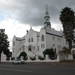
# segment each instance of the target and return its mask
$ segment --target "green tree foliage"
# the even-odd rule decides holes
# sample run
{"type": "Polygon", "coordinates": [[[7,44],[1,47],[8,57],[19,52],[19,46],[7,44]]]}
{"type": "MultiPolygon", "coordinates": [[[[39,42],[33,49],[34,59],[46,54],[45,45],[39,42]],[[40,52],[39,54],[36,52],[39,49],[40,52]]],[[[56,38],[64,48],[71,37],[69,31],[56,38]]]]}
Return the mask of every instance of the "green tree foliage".
{"type": "Polygon", "coordinates": [[[47,49],[43,51],[44,56],[44,58],[46,54],[47,56],[48,54],[49,58],[54,57],[55,59],[56,54],[57,53],[55,53],[53,48],[49,48],[51,49],[47,49]]]}
{"type": "Polygon", "coordinates": [[[73,31],[75,27],[75,17],[74,13],[75,13],[71,8],[67,7],[66,7],[63,9],[62,10],[60,13],[60,17],[59,18],[63,26],[63,30],[66,40],[67,41],[69,45],[69,49],[73,48],[72,47],[72,41],[74,37],[73,32],[73,31]]]}
{"type": "Polygon", "coordinates": [[[22,51],[24,52],[21,52],[18,58],[22,58],[20,57],[23,56],[23,60],[27,60],[28,59],[27,56],[26,52],[22,51]]]}
{"type": "Polygon", "coordinates": [[[5,29],[0,29],[0,58],[1,56],[2,50],[4,54],[8,57],[12,56],[10,54],[9,48],[8,50],[9,45],[9,41],[8,40],[7,41],[8,37],[5,33],[5,29]]]}
{"type": "Polygon", "coordinates": [[[71,52],[67,47],[63,47],[61,51],[60,52],[61,56],[63,54],[67,56],[69,55],[67,54],[71,54],[71,52]]]}

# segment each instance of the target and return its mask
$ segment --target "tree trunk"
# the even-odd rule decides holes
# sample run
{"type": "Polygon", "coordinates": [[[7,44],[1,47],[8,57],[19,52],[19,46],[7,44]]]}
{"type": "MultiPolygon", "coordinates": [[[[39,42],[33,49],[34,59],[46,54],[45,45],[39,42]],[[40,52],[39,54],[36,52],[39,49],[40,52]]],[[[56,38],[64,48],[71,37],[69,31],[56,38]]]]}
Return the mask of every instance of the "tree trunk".
{"type": "Polygon", "coordinates": [[[69,47],[70,51],[72,48],[72,40],[70,40],[68,41],[69,47]]]}

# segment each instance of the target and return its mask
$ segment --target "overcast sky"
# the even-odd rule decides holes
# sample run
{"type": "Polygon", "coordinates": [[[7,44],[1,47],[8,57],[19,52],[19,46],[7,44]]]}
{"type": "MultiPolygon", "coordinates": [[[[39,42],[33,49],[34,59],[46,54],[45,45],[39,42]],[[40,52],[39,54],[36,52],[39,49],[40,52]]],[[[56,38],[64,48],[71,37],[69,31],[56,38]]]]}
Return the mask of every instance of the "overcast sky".
{"type": "MultiPolygon", "coordinates": [[[[62,27],[60,20],[59,21],[60,11],[63,9],[61,8],[67,7],[65,6],[72,8],[75,12],[75,0],[0,0],[0,29],[3,28],[5,29],[7,35],[8,35],[10,43],[10,47],[11,46],[11,42],[14,35],[18,36],[16,37],[21,37],[25,35],[26,34],[26,30],[29,30],[31,25],[33,29],[37,31],[39,31],[42,25],[43,26],[44,24],[44,19],[46,7],[46,4],[48,4],[48,8],[50,17],[51,27],[57,29],[55,30],[59,30],[63,28],[62,27]]],[[[11,47],[10,48],[11,50],[11,47]]]]}

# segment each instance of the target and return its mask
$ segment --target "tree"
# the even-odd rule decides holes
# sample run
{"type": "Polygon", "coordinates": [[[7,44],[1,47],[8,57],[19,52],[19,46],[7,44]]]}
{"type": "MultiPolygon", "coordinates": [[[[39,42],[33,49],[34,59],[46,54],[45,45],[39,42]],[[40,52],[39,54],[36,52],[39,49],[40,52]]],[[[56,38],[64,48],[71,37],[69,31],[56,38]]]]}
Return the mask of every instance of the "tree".
{"type": "Polygon", "coordinates": [[[49,48],[51,49],[47,49],[43,51],[44,57],[46,56],[44,55],[48,55],[50,59],[56,59],[56,53],[53,48],[49,48]]]}
{"type": "Polygon", "coordinates": [[[8,39],[7,41],[8,37],[5,33],[5,29],[0,29],[0,58],[1,56],[2,50],[4,54],[8,57],[10,57],[10,53],[9,55],[10,52],[8,48],[9,47],[9,43],[8,39]]]}
{"type": "Polygon", "coordinates": [[[74,13],[75,13],[71,8],[67,7],[66,7],[63,9],[62,10],[60,13],[60,17],[59,18],[63,26],[63,32],[65,36],[66,40],[67,41],[69,45],[69,49],[71,50],[72,46],[72,41],[74,37],[73,32],[73,31],[75,27],[75,17],[74,13]]]}
{"type": "Polygon", "coordinates": [[[65,54],[63,55],[69,56],[67,55],[72,53],[71,52],[67,47],[63,47],[61,51],[60,50],[60,54],[65,54]]]}
{"type": "Polygon", "coordinates": [[[71,53],[71,49],[70,51],[69,48],[65,47],[64,46],[60,52],[61,57],[62,56],[64,60],[68,59],[68,57],[71,53]]]}

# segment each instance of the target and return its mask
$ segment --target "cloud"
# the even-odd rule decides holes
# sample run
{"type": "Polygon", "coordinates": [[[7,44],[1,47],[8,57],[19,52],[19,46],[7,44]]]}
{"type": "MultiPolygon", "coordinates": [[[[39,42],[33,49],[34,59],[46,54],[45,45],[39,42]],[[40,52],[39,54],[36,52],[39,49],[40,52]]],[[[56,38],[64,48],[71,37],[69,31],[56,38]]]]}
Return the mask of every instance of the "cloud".
{"type": "MultiPolygon", "coordinates": [[[[30,26],[29,25],[25,25],[20,23],[16,20],[12,18],[7,18],[9,19],[6,19],[0,22],[0,27],[1,29],[5,29],[5,32],[8,36],[8,40],[10,44],[10,48],[8,49],[12,50],[12,40],[15,34],[17,37],[22,37],[26,34],[26,30],[29,30],[30,28],[30,26]]],[[[34,30],[39,31],[40,29],[39,25],[36,29],[36,27],[32,27],[34,30]]]]}
{"type": "Polygon", "coordinates": [[[12,39],[14,36],[15,35],[18,37],[22,37],[26,34],[26,30],[31,28],[30,27],[29,25],[24,25],[18,22],[18,21],[11,18],[7,18],[9,19],[6,19],[0,22],[0,27],[1,29],[5,29],[5,33],[8,35],[8,39],[10,44],[10,48],[8,49],[12,50],[12,39]]]}
{"type": "Polygon", "coordinates": [[[48,4],[50,16],[51,17],[51,21],[58,23],[59,23],[59,17],[61,9],[65,7],[66,6],[68,6],[74,9],[75,10],[74,6],[75,2],[74,0],[64,0],[66,1],[60,0],[39,0],[41,1],[37,0],[0,0],[0,4],[2,7],[1,6],[0,8],[2,8],[3,12],[4,10],[5,12],[8,16],[8,17],[12,17],[20,22],[24,24],[27,24],[35,26],[39,25],[40,26],[44,24],[45,9],[45,5],[48,4]]]}

